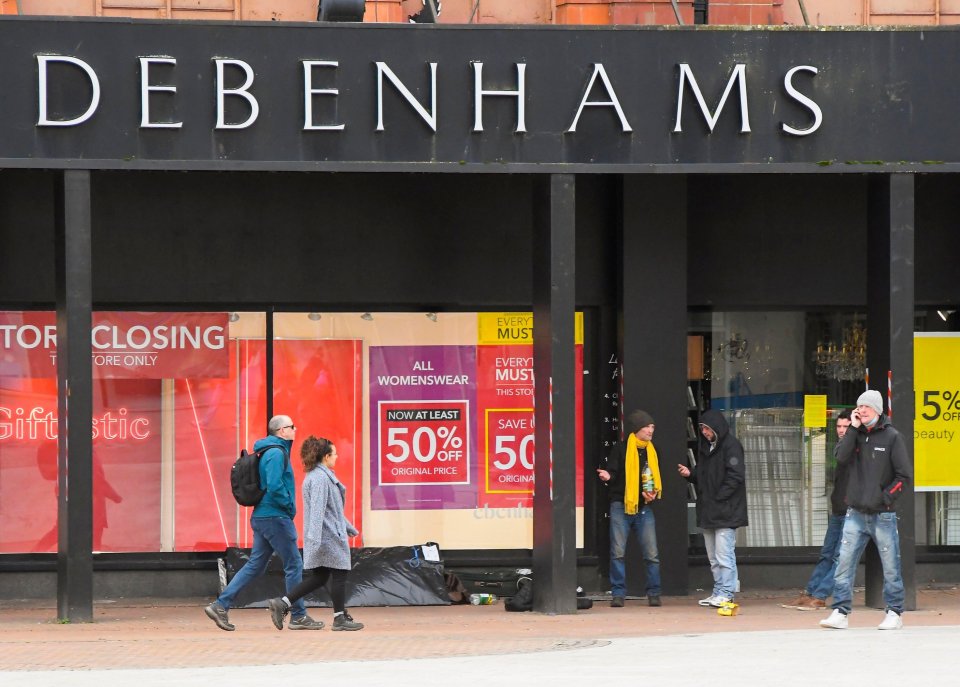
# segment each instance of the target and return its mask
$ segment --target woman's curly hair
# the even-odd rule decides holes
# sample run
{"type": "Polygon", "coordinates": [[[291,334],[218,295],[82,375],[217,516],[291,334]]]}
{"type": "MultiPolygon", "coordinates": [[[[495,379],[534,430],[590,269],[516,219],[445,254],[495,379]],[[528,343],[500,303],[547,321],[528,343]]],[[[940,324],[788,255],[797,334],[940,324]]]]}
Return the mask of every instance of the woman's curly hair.
{"type": "Polygon", "coordinates": [[[303,442],[301,446],[300,453],[302,463],[305,473],[313,470],[325,457],[333,452],[333,443],[328,439],[321,437],[316,437],[310,434],[303,442]]]}

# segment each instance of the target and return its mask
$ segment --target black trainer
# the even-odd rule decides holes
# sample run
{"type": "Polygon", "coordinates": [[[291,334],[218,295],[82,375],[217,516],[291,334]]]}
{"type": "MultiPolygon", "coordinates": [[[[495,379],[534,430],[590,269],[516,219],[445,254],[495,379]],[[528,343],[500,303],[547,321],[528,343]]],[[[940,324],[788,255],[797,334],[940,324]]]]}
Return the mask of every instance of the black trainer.
{"type": "Polygon", "coordinates": [[[335,616],[332,628],[333,631],[355,631],[363,629],[364,625],[361,623],[354,621],[353,619],[348,613],[344,612],[345,613],[335,616]]]}
{"type": "Polygon", "coordinates": [[[291,607],[281,598],[273,598],[268,600],[268,606],[273,624],[278,630],[282,630],[285,618],[291,607]]]}
{"type": "Polygon", "coordinates": [[[616,608],[620,608],[624,607],[624,596],[614,596],[611,601],[610,606],[616,608]]]}
{"type": "Polygon", "coordinates": [[[649,595],[648,598],[648,605],[652,607],[658,607],[662,606],[662,602],[659,595],[649,595]]]}
{"type": "Polygon", "coordinates": [[[205,607],[204,611],[207,616],[214,621],[219,628],[226,631],[235,631],[235,626],[229,622],[227,610],[222,607],[219,603],[215,602],[205,607]]]}

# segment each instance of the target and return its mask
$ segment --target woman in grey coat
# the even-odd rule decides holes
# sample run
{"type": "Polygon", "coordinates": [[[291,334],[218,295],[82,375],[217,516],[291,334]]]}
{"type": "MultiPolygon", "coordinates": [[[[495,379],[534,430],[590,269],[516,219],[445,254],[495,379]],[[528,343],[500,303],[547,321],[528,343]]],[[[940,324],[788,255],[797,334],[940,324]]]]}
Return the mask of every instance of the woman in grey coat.
{"type": "Polygon", "coordinates": [[[303,581],[284,597],[269,599],[268,604],[274,625],[280,630],[292,603],[331,581],[330,592],[334,608],[333,631],[351,631],[363,629],[363,623],[355,622],[345,608],[345,584],[351,565],[348,537],[358,535],[359,531],[346,519],[344,512],[346,489],[337,478],[333,469],[338,457],[336,447],[328,439],[309,436],[301,446],[301,459],[306,475],[301,486],[304,506],[304,518],[303,581]]]}

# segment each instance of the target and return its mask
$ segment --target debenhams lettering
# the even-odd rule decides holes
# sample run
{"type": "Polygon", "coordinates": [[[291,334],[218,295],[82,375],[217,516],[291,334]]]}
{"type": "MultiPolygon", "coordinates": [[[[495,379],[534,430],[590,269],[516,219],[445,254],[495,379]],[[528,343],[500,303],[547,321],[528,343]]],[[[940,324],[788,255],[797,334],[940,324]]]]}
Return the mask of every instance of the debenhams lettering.
{"type": "MultiPolygon", "coordinates": [[[[82,59],[67,55],[38,55],[38,127],[63,127],[80,126],[95,116],[100,103],[101,85],[96,71],[82,59]],[[91,96],[82,113],[71,118],[52,118],[48,110],[48,66],[52,63],[63,63],[78,68],[78,78],[87,78],[91,87],[91,96]]],[[[249,63],[239,59],[215,58],[216,130],[244,129],[254,124],[259,114],[259,104],[254,91],[255,71],[249,63]],[[247,116],[239,121],[227,121],[225,110],[227,98],[239,98],[247,105],[247,116]],[[226,88],[224,76],[227,70],[240,70],[244,82],[237,88],[226,88]]],[[[685,94],[692,93],[709,128],[712,132],[732,91],[736,88],[739,96],[741,133],[751,132],[750,124],[746,64],[734,64],[721,99],[712,112],[688,63],[679,63],[674,133],[681,133],[685,94]]],[[[428,62],[431,86],[423,104],[385,62],[374,62],[373,67],[376,71],[376,131],[384,131],[384,88],[387,83],[402,97],[428,128],[435,133],[438,127],[437,94],[437,62],[428,62]]],[[[514,98],[517,114],[515,134],[527,133],[526,108],[527,87],[526,64],[516,62],[516,88],[503,90],[488,89],[484,87],[482,62],[473,62],[473,132],[483,132],[483,106],[485,98],[514,98]]],[[[595,63],[580,97],[576,113],[565,132],[575,134],[582,113],[586,107],[610,108],[618,117],[622,133],[633,131],[628,114],[623,108],[615,86],[602,63],[595,63]],[[594,90],[603,92],[594,98],[594,90]]],[[[314,98],[335,98],[339,96],[338,88],[319,88],[314,85],[314,76],[320,70],[337,70],[340,62],[325,60],[304,60],[300,62],[303,78],[303,131],[343,131],[348,123],[333,121],[316,121],[313,109],[314,98]]],[[[151,100],[154,94],[165,93],[174,98],[178,87],[158,82],[150,70],[155,64],[176,68],[177,60],[171,57],[139,57],[141,118],[140,129],[177,129],[183,127],[183,121],[156,121],[151,114],[151,100]]],[[[787,96],[807,110],[811,119],[802,128],[781,121],[781,131],[794,136],[807,136],[818,130],[823,120],[821,108],[813,99],[800,92],[793,83],[797,73],[818,74],[817,67],[802,65],[788,69],[782,83],[787,96]]]]}

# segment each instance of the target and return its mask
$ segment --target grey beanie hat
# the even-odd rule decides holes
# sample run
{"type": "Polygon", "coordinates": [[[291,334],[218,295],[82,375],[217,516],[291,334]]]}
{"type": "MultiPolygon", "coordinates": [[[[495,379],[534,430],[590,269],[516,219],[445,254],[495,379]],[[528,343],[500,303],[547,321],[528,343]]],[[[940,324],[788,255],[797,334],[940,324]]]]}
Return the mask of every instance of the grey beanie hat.
{"type": "Polygon", "coordinates": [[[857,398],[857,406],[864,405],[874,409],[878,415],[883,414],[883,401],[880,392],[873,390],[867,390],[857,398]]]}
{"type": "Polygon", "coordinates": [[[644,410],[636,410],[631,412],[626,419],[626,427],[628,434],[632,434],[643,428],[651,424],[655,424],[652,416],[644,410]]]}

